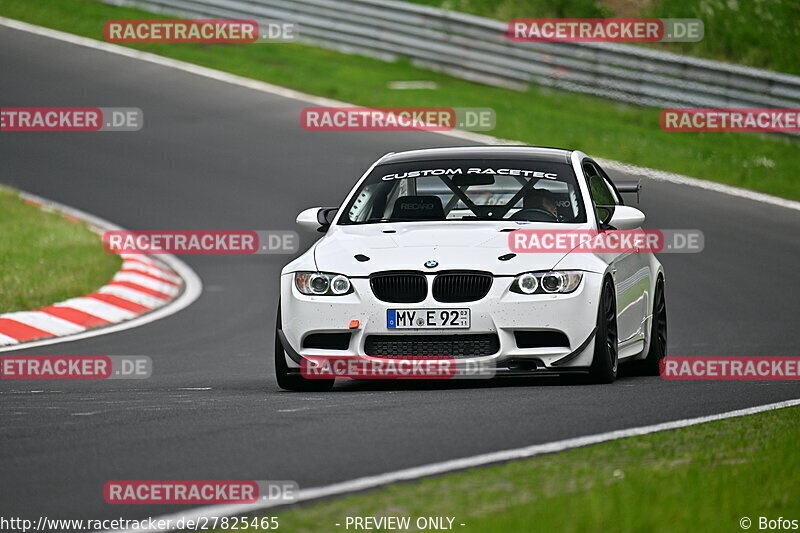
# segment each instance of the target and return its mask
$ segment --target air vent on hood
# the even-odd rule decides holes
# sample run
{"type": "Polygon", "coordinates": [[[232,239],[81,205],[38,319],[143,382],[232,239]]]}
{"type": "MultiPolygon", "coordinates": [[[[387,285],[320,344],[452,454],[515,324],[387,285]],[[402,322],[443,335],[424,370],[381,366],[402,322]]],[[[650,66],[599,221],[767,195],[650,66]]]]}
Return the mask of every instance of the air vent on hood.
{"type": "Polygon", "coordinates": [[[357,254],[353,257],[360,262],[365,262],[370,260],[370,257],[367,256],[362,254],[357,254]]]}

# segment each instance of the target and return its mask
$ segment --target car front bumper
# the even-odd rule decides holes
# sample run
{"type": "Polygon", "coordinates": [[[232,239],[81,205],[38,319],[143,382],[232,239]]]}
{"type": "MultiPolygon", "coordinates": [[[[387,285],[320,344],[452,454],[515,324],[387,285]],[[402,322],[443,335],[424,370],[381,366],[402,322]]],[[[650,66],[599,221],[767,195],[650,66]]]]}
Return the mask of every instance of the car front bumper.
{"type": "Polygon", "coordinates": [[[434,300],[430,293],[423,302],[408,304],[384,302],[375,297],[366,278],[351,278],[354,292],[343,296],[309,296],[301,294],[295,287],[293,273],[281,276],[281,340],[288,355],[287,362],[290,368],[300,368],[299,358],[309,356],[371,356],[366,348],[369,337],[379,336],[383,340],[396,338],[402,344],[405,339],[421,336],[497,335],[496,353],[473,357],[458,353],[438,354],[456,357],[458,365],[474,362],[493,363],[499,374],[536,371],[565,372],[585,369],[591,364],[602,275],[585,271],[580,286],[571,294],[526,295],[509,292],[513,277],[495,277],[489,293],[479,301],[460,303],[444,303],[434,300]],[[471,327],[467,329],[388,329],[387,324],[387,309],[422,309],[469,308],[471,312],[471,327]],[[308,347],[308,336],[316,334],[349,334],[349,339],[338,349],[308,347]],[[557,333],[563,341],[540,347],[528,347],[517,338],[529,332],[557,333]],[[354,320],[359,325],[351,329],[354,320]]]}

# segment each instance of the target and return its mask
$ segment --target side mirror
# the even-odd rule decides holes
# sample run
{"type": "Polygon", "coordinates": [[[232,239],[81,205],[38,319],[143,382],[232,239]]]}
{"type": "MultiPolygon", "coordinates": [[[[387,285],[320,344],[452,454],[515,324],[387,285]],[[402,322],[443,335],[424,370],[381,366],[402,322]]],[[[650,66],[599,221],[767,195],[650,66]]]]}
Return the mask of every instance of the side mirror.
{"type": "Polygon", "coordinates": [[[303,211],[296,217],[296,223],[302,228],[310,230],[316,230],[320,232],[326,232],[339,208],[331,207],[314,207],[303,211]]]}
{"type": "Polygon", "coordinates": [[[645,215],[640,210],[630,206],[620,205],[614,206],[597,206],[598,216],[598,220],[602,229],[607,229],[612,228],[622,230],[629,230],[641,227],[645,220],[645,215]]]}

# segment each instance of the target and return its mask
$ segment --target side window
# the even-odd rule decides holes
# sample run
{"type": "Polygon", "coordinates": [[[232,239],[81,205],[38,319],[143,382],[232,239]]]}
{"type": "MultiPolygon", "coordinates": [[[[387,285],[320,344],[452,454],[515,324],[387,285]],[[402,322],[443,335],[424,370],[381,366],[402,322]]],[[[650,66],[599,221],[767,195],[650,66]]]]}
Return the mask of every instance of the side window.
{"type": "Polygon", "coordinates": [[[615,200],[614,203],[616,205],[624,205],[624,202],[616,188],[613,184],[606,172],[595,163],[595,167],[603,177],[606,185],[610,191],[615,200]]]}
{"type": "Polygon", "coordinates": [[[583,164],[583,169],[587,180],[594,205],[619,205],[620,203],[612,185],[610,184],[602,171],[591,162],[587,160],[583,164]]]}

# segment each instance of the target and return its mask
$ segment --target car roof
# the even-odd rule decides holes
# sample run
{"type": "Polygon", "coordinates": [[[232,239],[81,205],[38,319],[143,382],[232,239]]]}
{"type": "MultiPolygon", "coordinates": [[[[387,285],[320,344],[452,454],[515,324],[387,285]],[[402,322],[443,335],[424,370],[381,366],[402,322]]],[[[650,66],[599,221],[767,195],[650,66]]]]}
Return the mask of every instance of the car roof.
{"type": "Polygon", "coordinates": [[[463,147],[453,147],[422,149],[387,154],[380,160],[380,164],[455,159],[512,159],[565,163],[570,161],[571,150],[556,148],[525,146],[465,146],[463,147]]]}

